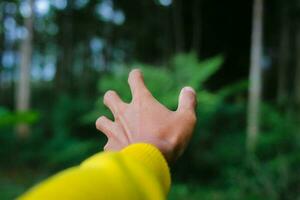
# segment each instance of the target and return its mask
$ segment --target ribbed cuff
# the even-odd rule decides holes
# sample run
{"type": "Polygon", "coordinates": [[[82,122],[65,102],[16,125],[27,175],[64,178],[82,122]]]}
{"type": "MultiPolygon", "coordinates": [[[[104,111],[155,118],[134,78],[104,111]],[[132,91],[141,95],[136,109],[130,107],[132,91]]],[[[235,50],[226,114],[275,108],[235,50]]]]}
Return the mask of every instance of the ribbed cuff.
{"type": "Polygon", "coordinates": [[[122,150],[121,153],[124,154],[134,157],[136,159],[146,166],[156,174],[159,180],[162,184],[164,191],[167,194],[169,190],[171,181],[171,178],[169,168],[167,163],[164,157],[160,151],[154,146],[150,144],[142,143],[136,143],[138,144],[134,144],[130,145],[122,150]]]}

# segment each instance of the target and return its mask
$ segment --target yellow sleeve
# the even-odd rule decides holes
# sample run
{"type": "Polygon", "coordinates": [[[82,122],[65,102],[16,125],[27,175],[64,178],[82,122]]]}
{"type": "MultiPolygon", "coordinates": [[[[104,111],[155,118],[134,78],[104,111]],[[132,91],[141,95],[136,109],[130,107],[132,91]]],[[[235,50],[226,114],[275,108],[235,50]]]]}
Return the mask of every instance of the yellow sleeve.
{"type": "Polygon", "coordinates": [[[17,199],[24,200],[84,200],[118,200],[122,199],[139,200],[160,200],[166,198],[170,185],[170,175],[168,166],[163,156],[157,148],[149,144],[140,143],[131,145],[118,152],[112,152],[98,153],[84,161],[81,165],[65,170],[57,174],[34,187],[17,199]]]}

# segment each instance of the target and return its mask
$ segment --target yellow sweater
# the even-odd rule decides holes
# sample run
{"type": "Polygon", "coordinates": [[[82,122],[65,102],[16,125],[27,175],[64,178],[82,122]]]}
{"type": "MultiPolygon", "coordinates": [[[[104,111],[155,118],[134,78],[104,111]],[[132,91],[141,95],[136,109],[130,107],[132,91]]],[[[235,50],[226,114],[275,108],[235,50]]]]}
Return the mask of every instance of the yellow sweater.
{"type": "Polygon", "coordinates": [[[170,175],[168,166],[163,156],[157,148],[149,144],[140,143],[131,145],[118,152],[112,152],[98,153],[84,161],[81,165],[67,169],[40,183],[18,198],[20,200],[106,200],[158,200],[165,199],[170,187],[170,175]]]}

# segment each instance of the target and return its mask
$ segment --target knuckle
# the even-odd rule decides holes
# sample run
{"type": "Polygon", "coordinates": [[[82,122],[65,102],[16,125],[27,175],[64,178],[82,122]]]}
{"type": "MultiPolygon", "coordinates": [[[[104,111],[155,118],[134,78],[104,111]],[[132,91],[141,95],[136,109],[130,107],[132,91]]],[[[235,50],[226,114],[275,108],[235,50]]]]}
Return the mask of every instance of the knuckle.
{"type": "Polygon", "coordinates": [[[197,119],[197,117],[195,113],[196,112],[192,112],[190,115],[191,121],[194,123],[196,123],[197,119]]]}
{"type": "Polygon", "coordinates": [[[116,109],[117,115],[116,117],[120,118],[118,117],[123,116],[124,116],[125,111],[125,107],[120,106],[116,109]]]}
{"type": "Polygon", "coordinates": [[[187,122],[191,123],[193,126],[197,121],[197,117],[195,112],[190,110],[188,110],[184,112],[182,116],[186,121],[187,122]]]}
{"type": "Polygon", "coordinates": [[[192,125],[196,124],[197,120],[197,117],[195,113],[194,112],[190,114],[190,120],[192,125]]]}
{"type": "Polygon", "coordinates": [[[137,99],[143,103],[145,101],[143,100],[149,99],[153,99],[153,94],[152,96],[151,92],[144,88],[139,88],[139,91],[138,89],[136,93],[137,93],[136,97],[137,95],[137,99]]]}

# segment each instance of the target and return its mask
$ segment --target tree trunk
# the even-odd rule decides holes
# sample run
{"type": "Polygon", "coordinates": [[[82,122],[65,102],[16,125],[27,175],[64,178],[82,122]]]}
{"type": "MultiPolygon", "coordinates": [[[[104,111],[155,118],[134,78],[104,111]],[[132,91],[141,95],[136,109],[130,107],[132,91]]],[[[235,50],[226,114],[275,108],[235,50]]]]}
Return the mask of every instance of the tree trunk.
{"type": "Polygon", "coordinates": [[[201,38],[201,0],[194,0],[193,7],[194,7],[193,14],[193,19],[194,17],[193,23],[194,21],[193,28],[193,33],[192,48],[196,53],[198,55],[200,54],[201,38]]]}
{"type": "Polygon", "coordinates": [[[65,93],[72,87],[73,81],[73,73],[72,69],[73,61],[73,24],[72,20],[73,12],[73,2],[72,0],[68,0],[67,3],[67,7],[65,11],[61,14],[59,19],[58,21],[61,28],[57,37],[58,38],[58,42],[60,46],[55,76],[55,90],[56,88],[58,94],[61,93],[65,93]]]}
{"type": "Polygon", "coordinates": [[[262,73],[261,65],[262,49],[262,41],[263,25],[262,27],[263,19],[263,0],[254,0],[252,29],[250,65],[250,84],[248,101],[247,132],[247,150],[252,153],[255,149],[256,142],[259,131],[260,104],[261,103],[262,73]]]}
{"type": "Polygon", "coordinates": [[[106,23],[104,26],[103,34],[105,41],[105,45],[103,49],[104,68],[102,69],[105,71],[109,71],[112,59],[113,43],[112,45],[113,30],[114,32],[112,25],[110,23],[106,23]]]}
{"type": "Polygon", "coordinates": [[[280,23],[281,28],[279,49],[278,68],[278,78],[277,99],[277,103],[280,105],[284,105],[287,99],[288,94],[287,87],[287,70],[289,63],[290,48],[289,41],[289,22],[287,14],[288,14],[286,6],[286,2],[283,2],[281,6],[281,25],[280,23]]]}
{"type": "Polygon", "coordinates": [[[161,28],[165,31],[162,32],[164,33],[163,38],[162,44],[163,50],[162,60],[169,60],[169,59],[172,54],[172,41],[170,37],[170,33],[172,32],[172,24],[171,26],[172,19],[171,14],[172,14],[169,9],[164,12],[162,17],[164,18],[164,23],[163,23],[161,28]]]}
{"type": "Polygon", "coordinates": [[[296,67],[294,83],[294,90],[295,100],[296,108],[296,112],[298,116],[298,120],[300,121],[300,27],[298,24],[296,35],[296,67]]]}
{"type": "MultiPolygon", "coordinates": [[[[0,105],[1,103],[1,99],[3,99],[2,96],[4,88],[3,87],[2,77],[3,67],[1,63],[0,68],[0,105]]],[[[4,33],[0,34],[0,52],[4,52],[5,50],[5,42],[4,31],[2,32],[4,33]]],[[[0,16],[0,20],[3,21],[4,21],[5,17],[6,17],[6,13],[4,11],[4,6],[0,7],[1,8],[3,9],[0,10],[2,14],[2,16],[0,16]]],[[[6,30],[4,28],[4,23],[1,23],[0,25],[1,30],[6,30]]]]}
{"type": "MultiPolygon", "coordinates": [[[[19,76],[18,80],[19,80],[16,85],[16,108],[17,112],[24,112],[28,110],[30,106],[30,71],[32,52],[33,25],[33,18],[34,13],[33,4],[33,0],[29,0],[30,7],[32,12],[30,16],[24,19],[24,26],[25,26],[27,30],[27,34],[23,40],[22,40],[20,48],[20,61],[19,76]]],[[[17,127],[17,133],[19,138],[25,138],[29,136],[29,126],[26,124],[18,124],[17,127]]]]}
{"type": "Polygon", "coordinates": [[[173,14],[173,27],[175,35],[175,51],[178,53],[183,51],[184,49],[184,33],[183,22],[182,15],[183,17],[182,8],[182,0],[174,0],[173,5],[173,10],[172,8],[173,14]]]}

